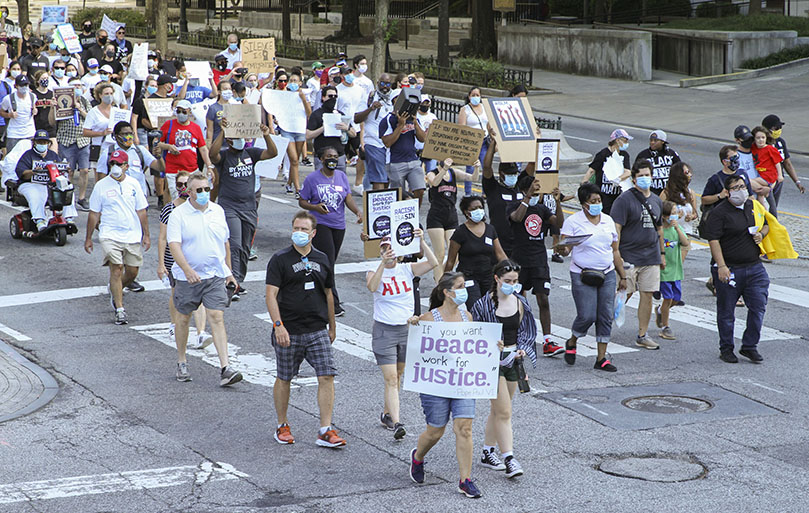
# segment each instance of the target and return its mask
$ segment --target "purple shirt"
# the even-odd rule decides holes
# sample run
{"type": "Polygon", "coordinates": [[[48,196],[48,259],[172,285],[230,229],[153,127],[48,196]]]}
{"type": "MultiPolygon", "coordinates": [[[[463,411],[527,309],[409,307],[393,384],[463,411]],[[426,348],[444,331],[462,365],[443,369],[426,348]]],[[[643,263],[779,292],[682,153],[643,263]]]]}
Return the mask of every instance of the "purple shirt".
{"type": "Polygon", "coordinates": [[[346,174],[340,170],[335,170],[332,178],[328,178],[319,171],[311,173],[307,176],[300,191],[301,198],[314,205],[324,203],[328,206],[329,212],[325,214],[313,211],[318,223],[334,229],[345,229],[346,225],[344,212],[346,196],[351,192],[346,174]]]}

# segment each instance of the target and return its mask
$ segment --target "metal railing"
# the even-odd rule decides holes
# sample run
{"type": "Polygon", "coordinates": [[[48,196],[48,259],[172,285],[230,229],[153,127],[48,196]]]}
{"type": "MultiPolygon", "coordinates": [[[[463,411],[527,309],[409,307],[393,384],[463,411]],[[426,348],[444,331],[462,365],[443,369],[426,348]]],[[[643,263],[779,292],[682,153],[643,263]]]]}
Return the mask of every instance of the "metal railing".
{"type": "MultiPolygon", "coordinates": [[[[412,17],[424,18],[427,12],[421,12],[433,2],[424,0],[392,0],[390,3],[388,17],[391,18],[414,18],[412,17]]],[[[375,17],[375,0],[359,0],[359,8],[360,16],[365,17],[375,17]]]]}
{"type": "Polygon", "coordinates": [[[518,84],[525,84],[529,85],[533,83],[533,70],[525,70],[506,68],[497,73],[483,71],[462,69],[457,65],[457,61],[451,59],[449,67],[439,66],[436,59],[432,56],[427,58],[423,57],[412,59],[388,60],[387,69],[391,72],[403,72],[409,74],[415,72],[422,72],[426,78],[490,88],[503,89],[509,89],[518,84]]]}
{"type": "MultiPolygon", "coordinates": [[[[431,95],[431,110],[436,116],[438,120],[455,123],[459,113],[465,104],[462,102],[438,98],[431,95]]],[[[562,130],[562,121],[560,116],[555,119],[549,118],[535,117],[535,121],[540,129],[562,130]]]]}
{"type": "MultiPolygon", "coordinates": [[[[141,39],[153,39],[155,36],[155,29],[152,27],[129,25],[126,28],[126,36],[141,39]]],[[[179,28],[177,24],[168,24],[168,37],[175,37],[179,32],[179,28]]]]}
{"type": "MultiPolygon", "coordinates": [[[[347,46],[343,44],[308,39],[304,40],[291,40],[285,42],[276,38],[276,56],[286,58],[302,60],[307,60],[332,58],[341,52],[346,52],[347,46]]],[[[178,41],[182,44],[224,50],[227,46],[227,36],[230,31],[189,32],[180,34],[178,41]]],[[[253,34],[249,31],[237,33],[241,39],[259,38],[268,37],[263,34],[253,34]]]]}

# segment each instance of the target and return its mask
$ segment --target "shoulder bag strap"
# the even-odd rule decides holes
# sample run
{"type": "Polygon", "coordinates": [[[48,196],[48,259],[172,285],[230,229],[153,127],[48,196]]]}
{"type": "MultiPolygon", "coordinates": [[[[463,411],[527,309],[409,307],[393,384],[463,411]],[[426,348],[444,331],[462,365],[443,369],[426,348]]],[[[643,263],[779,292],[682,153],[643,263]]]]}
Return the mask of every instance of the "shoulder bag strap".
{"type": "Polygon", "coordinates": [[[650,205],[649,205],[648,201],[634,186],[631,190],[634,195],[643,206],[649,215],[653,222],[656,228],[661,226],[660,222],[656,219],[650,205]]]}

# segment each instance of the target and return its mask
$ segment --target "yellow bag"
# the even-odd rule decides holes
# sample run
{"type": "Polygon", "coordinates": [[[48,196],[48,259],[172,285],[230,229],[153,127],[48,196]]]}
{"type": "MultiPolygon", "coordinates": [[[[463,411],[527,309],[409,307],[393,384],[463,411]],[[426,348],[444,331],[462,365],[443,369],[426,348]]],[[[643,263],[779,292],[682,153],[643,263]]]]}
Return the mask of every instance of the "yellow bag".
{"type": "Polygon", "coordinates": [[[794,249],[788,231],[759,201],[753,200],[753,210],[755,221],[755,225],[759,232],[762,228],[765,220],[765,218],[769,228],[768,233],[759,245],[762,253],[768,258],[773,260],[778,259],[794,259],[798,258],[798,254],[794,249]]]}

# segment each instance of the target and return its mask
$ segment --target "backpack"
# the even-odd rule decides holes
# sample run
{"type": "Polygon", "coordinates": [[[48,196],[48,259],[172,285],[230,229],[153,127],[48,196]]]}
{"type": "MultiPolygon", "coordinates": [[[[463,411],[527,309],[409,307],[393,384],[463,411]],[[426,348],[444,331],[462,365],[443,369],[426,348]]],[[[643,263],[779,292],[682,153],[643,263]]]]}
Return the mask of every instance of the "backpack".
{"type": "Polygon", "coordinates": [[[698,224],[697,229],[698,234],[702,239],[707,240],[705,233],[707,226],[708,219],[711,212],[716,205],[717,204],[711,205],[706,205],[702,207],[702,213],[698,224]]]}
{"type": "MultiPolygon", "coordinates": [[[[10,99],[12,110],[17,113],[17,95],[15,94],[11,94],[11,101],[10,99]]],[[[30,90],[28,94],[31,100],[31,112],[32,116],[35,108],[35,101],[34,96],[35,96],[30,90]]]]}

